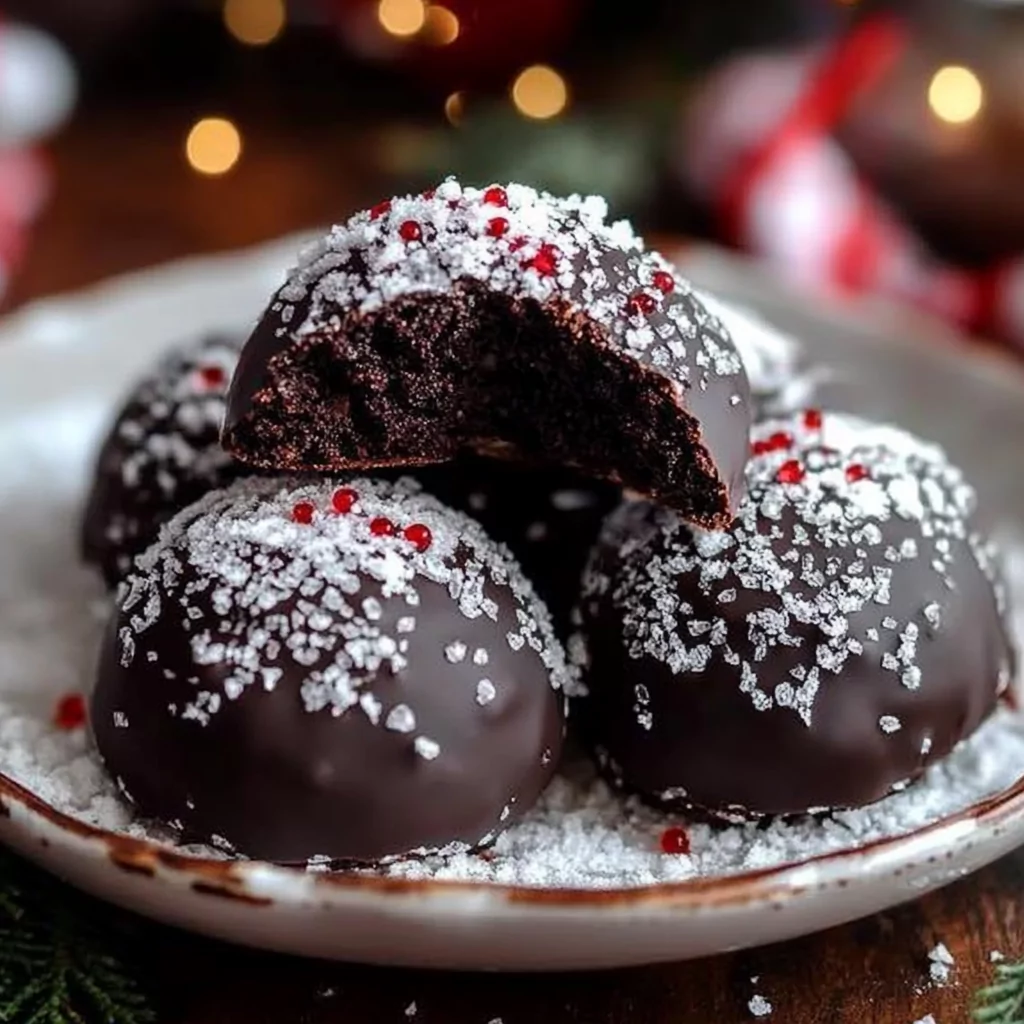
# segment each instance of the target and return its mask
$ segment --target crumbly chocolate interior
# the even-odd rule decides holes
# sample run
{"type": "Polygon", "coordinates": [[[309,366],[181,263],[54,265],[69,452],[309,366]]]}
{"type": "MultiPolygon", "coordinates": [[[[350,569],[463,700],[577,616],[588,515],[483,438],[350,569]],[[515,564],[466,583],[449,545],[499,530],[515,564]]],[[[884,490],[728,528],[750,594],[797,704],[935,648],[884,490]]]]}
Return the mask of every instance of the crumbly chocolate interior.
{"type": "Polygon", "coordinates": [[[601,328],[563,302],[510,298],[474,282],[460,282],[451,294],[404,297],[369,315],[348,314],[337,331],[322,331],[296,341],[272,357],[266,369],[273,385],[254,400],[260,412],[237,423],[230,438],[234,453],[249,464],[299,471],[428,464],[448,460],[465,447],[485,452],[501,447],[529,461],[571,464],[596,477],[615,481],[665,502],[702,526],[723,526],[730,520],[727,490],[703,445],[698,422],[682,410],[669,379],[644,371],[640,364],[603,342],[601,328]]]}

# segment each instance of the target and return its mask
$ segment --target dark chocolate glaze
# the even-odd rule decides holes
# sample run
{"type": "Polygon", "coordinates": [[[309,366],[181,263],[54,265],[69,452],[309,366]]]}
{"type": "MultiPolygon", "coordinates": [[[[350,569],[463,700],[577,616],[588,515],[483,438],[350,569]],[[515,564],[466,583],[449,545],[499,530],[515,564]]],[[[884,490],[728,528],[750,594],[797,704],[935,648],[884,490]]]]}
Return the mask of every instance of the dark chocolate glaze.
{"type": "Polygon", "coordinates": [[[131,392],[101,445],[81,526],[81,544],[84,560],[99,567],[109,585],[114,587],[129,569],[134,558],[155,540],[161,524],[212,489],[226,486],[249,469],[224,454],[219,438],[229,385],[243,341],[241,337],[215,335],[180,347],[168,354],[131,392]]]}
{"type": "Polygon", "coordinates": [[[581,575],[605,517],[621,502],[621,488],[607,482],[592,480],[569,468],[536,466],[466,454],[448,464],[413,469],[409,475],[420,482],[428,493],[479,521],[489,535],[508,546],[550,610],[559,636],[568,636],[570,614],[579,597],[581,575]]]}
{"type": "Polygon", "coordinates": [[[751,412],[748,380],[725,328],[658,255],[643,253],[625,228],[614,232],[590,209],[509,185],[507,206],[487,205],[480,193],[447,181],[429,198],[395,199],[384,214],[359,214],[311,253],[273,300],[245,348],[231,391],[223,442],[232,454],[253,466],[293,471],[328,471],[445,462],[467,448],[486,453],[498,450],[528,462],[568,465],[659,499],[704,526],[724,526],[741,494],[751,412]],[[488,217],[510,222],[502,238],[489,238],[488,217]],[[406,242],[400,232],[410,222],[420,229],[422,239],[406,242]],[[640,294],[644,309],[629,305],[640,294]]]}
{"type": "Polygon", "coordinates": [[[823,439],[796,420],[777,422],[757,431],[755,437],[788,436],[792,443],[752,459],[748,495],[724,550],[697,536],[670,513],[646,503],[628,504],[610,517],[587,573],[580,637],[571,648],[584,666],[589,696],[579,701],[577,720],[610,776],[654,802],[739,818],[855,807],[872,803],[914,778],[972,732],[989,713],[1010,676],[1014,657],[1000,608],[1001,594],[986,549],[970,531],[971,496],[957,470],[931,458],[882,456],[865,430],[853,429],[864,445],[856,448],[829,436],[830,416],[823,439]],[[805,482],[781,486],[774,477],[791,458],[806,470],[805,482]],[[930,495],[942,495],[944,515],[929,508],[930,495]],[[826,510],[832,501],[844,518],[835,521],[826,510]],[[878,574],[890,572],[888,586],[879,586],[878,574]]]}
{"type": "Polygon", "coordinates": [[[173,523],[159,545],[143,556],[122,594],[102,652],[91,717],[96,742],[108,768],[141,813],[181,828],[186,839],[206,841],[251,857],[294,864],[315,858],[367,862],[416,851],[485,844],[532,805],[554,770],[562,739],[564,657],[543,609],[511,558],[473,523],[405,484],[350,481],[360,500],[346,516],[330,513],[334,483],[296,485],[255,478],[207,498],[173,523]],[[401,535],[410,522],[429,525],[434,541],[424,555],[401,535]],[[288,511],[303,501],[317,508],[311,525],[292,523],[288,511]],[[368,523],[386,515],[399,530],[395,537],[373,537],[368,523]],[[390,717],[404,704],[412,720],[390,717]]]}

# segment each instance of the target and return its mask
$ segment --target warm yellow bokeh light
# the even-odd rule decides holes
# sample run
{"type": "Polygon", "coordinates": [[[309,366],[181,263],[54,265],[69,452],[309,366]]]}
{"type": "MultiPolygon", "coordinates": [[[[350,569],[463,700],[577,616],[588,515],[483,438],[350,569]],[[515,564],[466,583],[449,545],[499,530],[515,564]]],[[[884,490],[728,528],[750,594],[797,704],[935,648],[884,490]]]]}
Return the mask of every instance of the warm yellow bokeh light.
{"type": "Polygon", "coordinates": [[[514,81],[511,92],[513,101],[518,111],[529,118],[546,119],[556,116],[564,110],[568,101],[568,88],[562,76],[552,68],[544,65],[534,65],[523,70],[514,81]]]}
{"type": "Polygon", "coordinates": [[[406,37],[414,35],[422,29],[426,20],[426,8],[423,0],[380,0],[377,10],[378,20],[385,31],[395,36],[406,37]]]}
{"type": "Polygon", "coordinates": [[[446,46],[456,41],[460,32],[460,23],[458,17],[449,9],[440,5],[431,5],[426,9],[425,20],[421,34],[424,41],[432,45],[441,46],[446,46]]]}
{"type": "Polygon", "coordinates": [[[465,94],[461,91],[457,91],[450,94],[445,101],[444,108],[444,114],[449,123],[457,127],[461,122],[464,114],[465,100],[465,94]]]}
{"type": "Polygon", "coordinates": [[[929,105],[936,116],[941,120],[951,124],[965,124],[975,119],[984,105],[984,90],[981,82],[976,74],[968,68],[961,66],[949,66],[941,68],[934,76],[929,87],[928,97],[929,105]]]}
{"type": "Polygon", "coordinates": [[[242,140],[239,131],[231,121],[217,117],[203,118],[191,128],[186,141],[186,154],[189,164],[200,173],[213,176],[226,173],[237,163],[242,151],[242,140]]]}
{"type": "Polygon", "coordinates": [[[258,46],[269,44],[279,36],[285,27],[286,19],[286,9],[284,0],[225,0],[223,11],[223,20],[228,31],[239,41],[247,45],[258,46]]]}

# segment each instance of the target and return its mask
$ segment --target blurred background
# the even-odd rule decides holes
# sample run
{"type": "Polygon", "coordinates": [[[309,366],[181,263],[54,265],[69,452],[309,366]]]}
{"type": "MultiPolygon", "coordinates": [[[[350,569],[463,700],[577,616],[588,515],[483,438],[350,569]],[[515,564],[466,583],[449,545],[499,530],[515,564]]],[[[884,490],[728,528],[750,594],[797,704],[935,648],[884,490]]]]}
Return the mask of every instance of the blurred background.
{"type": "Polygon", "coordinates": [[[517,179],[559,191],[597,191],[649,233],[726,245],[749,252],[801,287],[842,295],[881,294],[922,307],[966,329],[1024,343],[1024,4],[1002,0],[925,0],[890,3],[844,0],[187,0],[0,0],[0,302],[5,309],[39,295],[180,255],[241,246],[338,219],[397,190],[422,189],[451,172],[479,184],[517,179]]]}

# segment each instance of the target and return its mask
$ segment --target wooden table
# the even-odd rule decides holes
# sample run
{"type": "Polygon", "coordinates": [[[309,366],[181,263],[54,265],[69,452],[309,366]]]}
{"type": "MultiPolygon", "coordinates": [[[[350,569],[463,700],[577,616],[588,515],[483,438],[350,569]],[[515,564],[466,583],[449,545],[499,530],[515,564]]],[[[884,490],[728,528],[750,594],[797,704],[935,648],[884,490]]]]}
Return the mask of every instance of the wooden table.
{"type": "MultiPolygon", "coordinates": [[[[746,1003],[756,991],[773,1003],[772,1024],[911,1024],[930,1012],[939,1024],[967,1022],[970,993],[991,977],[990,951],[1024,957],[1022,909],[1024,850],[962,882],[908,906],[810,938],[706,961],[590,975],[480,976],[379,969],[302,961],[235,949],[154,926],[144,926],[159,1008],[166,1021],[192,1024],[446,1024],[563,1024],[731,1024],[752,1021],[746,1003]],[[937,990],[929,985],[927,953],[941,940],[956,958],[953,985],[937,990]],[[404,1015],[412,1001],[418,1006],[415,1018],[404,1015]]],[[[172,113],[137,118],[128,126],[121,116],[97,114],[80,119],[55,147],[57,192],[34,237],[27,264],[14,283],[7,306],[150,263],[196,252],[245,245],[341,216],[384,192],[363,134],[355,129],[327,132],[282,124],[246,132],[246,154],[237,169],[225,179],[202,179],[186,168],[180,150],[187,117],[172,113]]]]}

